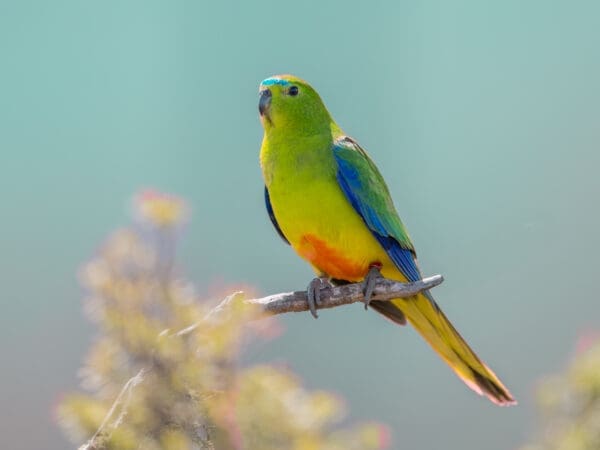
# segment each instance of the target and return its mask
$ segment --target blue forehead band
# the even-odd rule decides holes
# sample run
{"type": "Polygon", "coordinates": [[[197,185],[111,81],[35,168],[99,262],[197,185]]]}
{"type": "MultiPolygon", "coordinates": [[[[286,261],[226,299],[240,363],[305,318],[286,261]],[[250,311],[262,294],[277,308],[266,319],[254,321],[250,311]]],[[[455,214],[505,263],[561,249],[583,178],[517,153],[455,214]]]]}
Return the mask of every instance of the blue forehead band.
{"type": "Polygon", "coordinates": [[[286,80],[279,78],[269,78],[264,80],[264,81],[260,84],[264,86],[277,85],[285,86],[290,84],[290,82],[286,80]]]}

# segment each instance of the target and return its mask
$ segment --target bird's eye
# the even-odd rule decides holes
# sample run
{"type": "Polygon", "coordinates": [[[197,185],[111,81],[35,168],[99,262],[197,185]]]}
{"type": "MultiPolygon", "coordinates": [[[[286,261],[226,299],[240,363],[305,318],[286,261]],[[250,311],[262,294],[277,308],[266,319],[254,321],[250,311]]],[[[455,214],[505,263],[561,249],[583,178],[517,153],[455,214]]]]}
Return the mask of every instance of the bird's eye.
{"type": "Polygon", "coordinates": [[[297,86],[291,86],[288,91],[288,94],[291,96],[297,96],[299,92],[299,90],[297,86]]]}

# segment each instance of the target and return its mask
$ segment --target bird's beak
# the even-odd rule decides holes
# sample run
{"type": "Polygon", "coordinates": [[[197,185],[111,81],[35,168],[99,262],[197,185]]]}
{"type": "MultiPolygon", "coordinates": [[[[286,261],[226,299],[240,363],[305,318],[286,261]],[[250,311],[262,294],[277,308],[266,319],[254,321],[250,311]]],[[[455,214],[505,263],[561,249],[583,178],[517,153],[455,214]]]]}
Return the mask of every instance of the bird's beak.
{"type": "Polygon", "coordinates": [[[259,107],[259,112],[262,117],[266,117],[270,122],[269,114],[268,114],[271,101],[272,95],[271,91],[267,88],[260,90],[259,107]]]}

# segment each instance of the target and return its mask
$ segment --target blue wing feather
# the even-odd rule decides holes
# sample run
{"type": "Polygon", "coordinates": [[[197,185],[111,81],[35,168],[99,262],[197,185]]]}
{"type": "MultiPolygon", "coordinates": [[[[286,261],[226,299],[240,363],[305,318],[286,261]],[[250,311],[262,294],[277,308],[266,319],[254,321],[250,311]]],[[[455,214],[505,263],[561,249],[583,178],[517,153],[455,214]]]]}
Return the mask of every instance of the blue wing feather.
{"type": "Polygon", "coordinates": [[[362,149],[350,138],[345,137],[336,141],[334,145],[334,155],[338,167],[337,174],[337,180],[343,192],[353,207],[359,214],[374,236],[398,268],[406,277],[410,281],[416,281],[422,278],[415,261],[415,253],[409,238],[394,208],[385,183],[375,166],[362,149]],[[383,206],[384,212],[380,211],[383,206]],[[374,204],[379,205],[378,209],[374,204]],[[360,169],[357,164],[361,165],[360,169]]]}

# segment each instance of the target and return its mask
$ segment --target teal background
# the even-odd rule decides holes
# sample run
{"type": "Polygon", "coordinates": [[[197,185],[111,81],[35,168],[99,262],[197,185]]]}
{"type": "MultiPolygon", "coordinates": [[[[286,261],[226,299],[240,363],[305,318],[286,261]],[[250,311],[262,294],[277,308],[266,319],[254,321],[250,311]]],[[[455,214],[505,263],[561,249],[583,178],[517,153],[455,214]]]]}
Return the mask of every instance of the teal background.
{"type": "Polygon", "coordinates": [[[265,294],[305,287],[313,273],[277,238],[264,211],[258,153],[262,132],[257,115],[257,84],[269,75],[289,71],[308,80],[318,89],[336,120],[369,151],[381,169],[417,247],[425,274],[444,273],[447,282],[434,290],[440,304],[461,331],[521,401],[517,408],[498,408],[468,391],[410,328],[397,328],[358,306],[325,311],[317,322],[307,314],[282,317],[287,330],[283,337],[252,350],[250,360],[287,361],[310,387],[331,389],[347,399],[352,418],[387,422],[393,429],[394,449],[513,449],[528,439],[535,423],[533,399],[537,379],[564,367],[580,334],[600,326],[596,279],[599,246],[600,143],[600,3],[589,1],[324,2],[80,1],[0,1],[0,272],[2,313],[0,317],[0,447],[4,449],[61,449],[69,446],[55,423],[54,410],[63,393],[77,388],[77,371],[95,330],[83,316],[76,272],[113,228],[127,223],[130,197],[141,188],[152,187],[178,194],[190,201],[193,213],[181,251],[181,264],[204,293],[222,284],[250,284],[265,294]]]}

